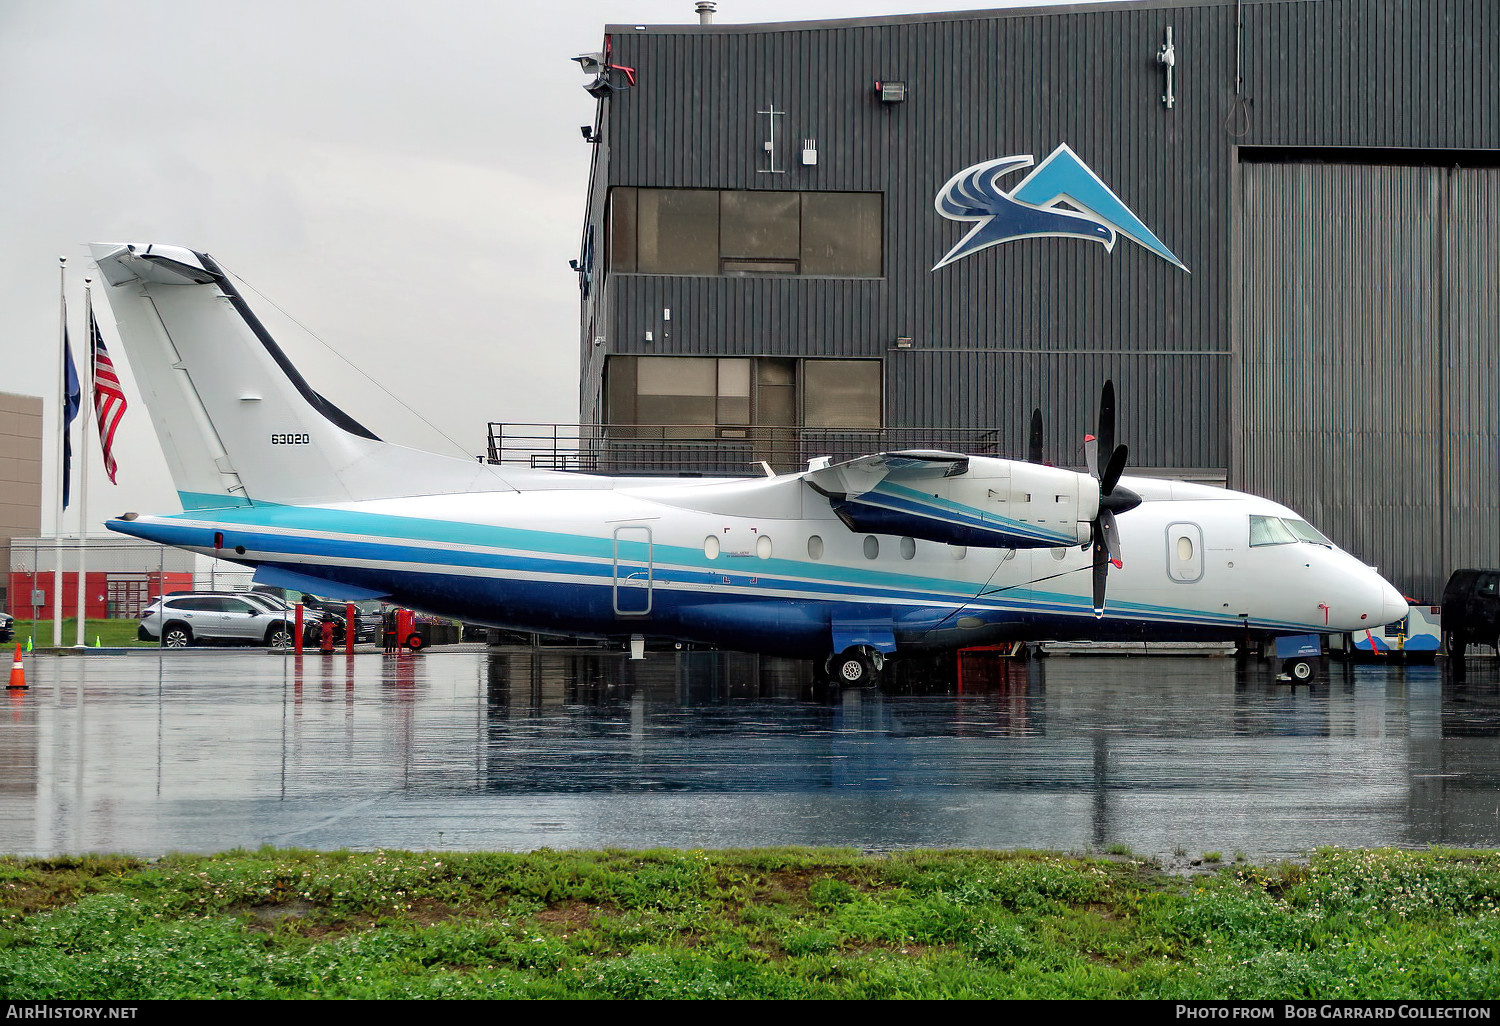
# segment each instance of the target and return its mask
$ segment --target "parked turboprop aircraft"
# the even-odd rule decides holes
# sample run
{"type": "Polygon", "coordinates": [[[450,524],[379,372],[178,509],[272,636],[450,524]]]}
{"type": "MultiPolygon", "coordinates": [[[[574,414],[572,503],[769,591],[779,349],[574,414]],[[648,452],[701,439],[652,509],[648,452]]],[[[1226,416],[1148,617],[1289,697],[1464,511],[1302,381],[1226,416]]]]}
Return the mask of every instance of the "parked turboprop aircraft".
{"type": "Polygon", "coordinates": [[[158,245],[95,245],[93,250],[131,367],[149,409],[185,512],[153,516],[129,513],[109,522],[110,529],[256,567],[256,581],[349,599],[383,598],[431,613],[525,631],[605,638],[647,637],[819,658],[844,682],[864,682],[889,654],[1025,639],[1224,639],[1365,630],[1405,616],[1407,603],[1373,569],[1341,551],[1290,510],[1265,499],[1198,484],[1122,476],[1127,450],[1114,444],[1113,392],[1106,385],[1098,437],[1087,440],[1087,474],[1041,465],[1034,421],[1031,462],[926,450],[880,453],[837,464],[815,460],[804,472],[756,479],[640,479],[493,466],[385,443],[309,387],[210,256],[158,245]]]}

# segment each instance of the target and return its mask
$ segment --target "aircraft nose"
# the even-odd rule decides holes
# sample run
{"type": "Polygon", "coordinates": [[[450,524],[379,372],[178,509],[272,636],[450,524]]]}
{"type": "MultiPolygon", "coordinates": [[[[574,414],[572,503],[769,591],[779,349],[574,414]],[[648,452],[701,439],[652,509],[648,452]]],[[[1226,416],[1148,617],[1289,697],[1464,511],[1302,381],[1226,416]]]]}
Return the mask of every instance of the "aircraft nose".
{"type": "Polygon", "coordinates": [[[1382,580],[1380,623],[1385,624],[1391,623],[1403,618],[1408,614],[1409,608],[1408,604],[1400,592],[1387,582],[1382,580]]]}

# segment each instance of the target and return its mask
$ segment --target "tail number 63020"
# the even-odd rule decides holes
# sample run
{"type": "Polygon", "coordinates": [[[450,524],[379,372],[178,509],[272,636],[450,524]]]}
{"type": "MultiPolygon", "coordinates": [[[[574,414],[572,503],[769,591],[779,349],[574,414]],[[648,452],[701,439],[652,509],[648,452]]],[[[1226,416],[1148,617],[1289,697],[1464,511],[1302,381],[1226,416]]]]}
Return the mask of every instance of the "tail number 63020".
{"type": "Polygon", "coordinates": [[[272,445],[304,445],[310,443],[310,437],[308,433],[274,433],[270,435],[270,441],[272,445]]]}

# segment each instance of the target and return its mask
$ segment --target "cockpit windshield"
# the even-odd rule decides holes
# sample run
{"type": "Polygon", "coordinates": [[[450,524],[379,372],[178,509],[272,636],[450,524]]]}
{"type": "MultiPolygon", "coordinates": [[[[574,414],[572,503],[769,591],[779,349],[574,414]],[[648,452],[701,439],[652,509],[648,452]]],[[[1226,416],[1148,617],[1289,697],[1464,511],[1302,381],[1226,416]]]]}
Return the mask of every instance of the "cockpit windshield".
{"type": "Polygon", "coordinates": [[[1299,520],[1257,515],[1250,515],[1249,520],[1249,543],[1251,547],[1290,544],[1302,542],[1333,548],[1333,543],[1309,524],[1299,520]]]}

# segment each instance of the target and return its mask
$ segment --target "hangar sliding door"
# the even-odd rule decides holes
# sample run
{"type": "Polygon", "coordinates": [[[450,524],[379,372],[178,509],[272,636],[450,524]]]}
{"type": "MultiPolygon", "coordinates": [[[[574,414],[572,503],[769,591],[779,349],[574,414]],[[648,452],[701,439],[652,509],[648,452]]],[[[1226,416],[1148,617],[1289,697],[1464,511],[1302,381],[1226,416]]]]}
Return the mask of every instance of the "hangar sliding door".
{"type": "Polygon", "coordinates": [[[1269,162],[1241,164],[1240,306],[1234,388],[1243,432],[1235,437],[1234,484],[1294,507],[1341,545],[1370,562],[1408,594],[1436,602],[1448,571],[1458,565],[1496,565],[1500,557],[1500,453],[1496,437],[1500,412],[1500,328],[1495,283],[1500,272],[1500,242],[1495,211],[1500,169],[1269,162]]]}

